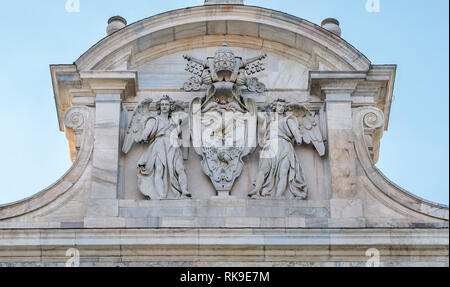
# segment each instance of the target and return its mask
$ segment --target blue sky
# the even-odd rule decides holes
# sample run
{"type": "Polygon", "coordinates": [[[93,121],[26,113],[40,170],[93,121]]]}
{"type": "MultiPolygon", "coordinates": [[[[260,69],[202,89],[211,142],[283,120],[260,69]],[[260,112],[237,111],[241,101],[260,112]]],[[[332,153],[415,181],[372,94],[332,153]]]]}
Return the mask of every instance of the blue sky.
{"type": "MultiPolygon", "coordinates": [[[[340,20],[344,38],[369,58],[373,64],[397,64],[398,68],[389,128],[382,138],[380,160],[377,166],[390,180],[422,198],[449,205],[449,80],[449,2],[445,0],[380,0],[380,13],[368,13],[365,8],[367,0],[247,0],[245,4],[271,8],[297,16],[318,24],[325,18],[332,17],[340,20]]],[[[49,64],[60,64],[73,63],[77,58],[105,35],[106,23],[110,16],[121,15],[130,23],[165,11],[203,4],[203,0],[175,0],[159,1],[137,0],[120,1],[108,0],[80,0],[80,13],[67,13],[65,9],[66,0],[42,0],[38,1],[0,1],[0,9],[3,13],[0,22],[2,37],[0,48],[0,78],[2,111],[0,117],[2,132],[0,144],[0,204],[16,201],[32,195],[52,184],[64,174],[70,166],[68,147],[64,133],[59,132],[49,69],[49,64]]]]}

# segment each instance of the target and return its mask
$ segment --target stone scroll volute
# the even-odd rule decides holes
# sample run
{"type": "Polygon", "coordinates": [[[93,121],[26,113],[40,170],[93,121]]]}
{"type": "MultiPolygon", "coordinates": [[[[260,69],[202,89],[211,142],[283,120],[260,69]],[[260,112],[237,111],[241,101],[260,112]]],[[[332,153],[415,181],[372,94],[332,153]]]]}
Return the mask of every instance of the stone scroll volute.
{"type": "Polygon", "coordinates": [[[91,114],[94,113],[92,109],[84,106],[75,106],[66,110],[64,114],[63,121],[64,125],[66,128],[66,134],[68,138],[75,137],[74,146],[71,146],[71,156],[73,162],[79,155],[80,150],[83,145],[92,135],[89,134],[92,132],[91,114]]]}

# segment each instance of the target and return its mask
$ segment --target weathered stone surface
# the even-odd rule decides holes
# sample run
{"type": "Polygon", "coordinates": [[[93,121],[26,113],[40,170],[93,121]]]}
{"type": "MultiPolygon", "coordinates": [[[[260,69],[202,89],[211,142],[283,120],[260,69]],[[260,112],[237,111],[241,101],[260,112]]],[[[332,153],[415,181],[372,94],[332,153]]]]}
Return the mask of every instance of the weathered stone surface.
{"type": "MultiPolygon", "coordinates": [[[[380,140],[388,125],[396,70],[394,65],[375,66],[350,44],[312,23],[280,12],[242,5],[241,1],[207,1],[209,5],[167,12],[138,22],[116,31],[94,46],[72,65],[54,65],[51,69],[60,128],[67,136],[74,165],[59,181],[47,189],[25,200],[0,207],[0,266],[65,266],[67,248],[79,248],[81,266],[365,266],[369,258],[365,252],[375,247],[380,254],[380,266],[448,266],[448,207],[419,199],[387,180],[375,166],[380,150],[380,140]],[[226,167],[215,174],[229,175],[238,170],[239,176],[211,181],[194,146],[183,145],[184,168],[160,146],[154,158],[163,163],[156,169],[171,176],[161,177],[139,164],[142,155],[167,133],[132,139],[138,144],[126,154],[121,151],[131,135],[139,134],[141,130],[132,125],[133,112],[144,101],[160,104],[145,106],[153,115],[176,105],[158,102],[164,95],[180,104],[184,112],[191,113],[194,101],[203,107],[216,104],[219,112],[241,109],[254,115],[265,110],[265,105],[280,99],[302,108],[281,113],[294,122],[278,137],[288,142],[289,152],[281,151],[278,159],[263,161],[261,147],[256,147],[241,157],[218,152],[212,155],[209,167],[226,167]],[[288,200],[284,189],[278,193],[272,187],[262,196],[258,175],[267,179],[261,184],[268,187],[274,180],[293,187],[295,178],[309,190],[304,200],[288,200]],[[152,195],[172,185],[188,188],[193,199],[152,195]],[[140,189],[139,175],[159,182],[140,189]],[[256,186],[260,199],[252,199],[247,196],[256,186]],[[298,167],[299,173],[284,173],[292,167],[298,167]],[[234,160],[243,168],[233,168],[228,164],[234,160]],[[284,155],[292,159],[280,168],[284,155]],[[296,146],[291,135],[301,144],[296,146]],[[152,200],[145,199],[151,193],[152,200]]],[[[228,122],[225,129],[212,131],[230,136],[239,129],[237,124],[228,122]]],[[[165,120],[180,121],[173,114],[157,123],[164,127],[165,120]]],[[[247,127],[245,133],[257,131],[247,127]]],[[[148,118],[143,117],[147,128],[148,118]]]]}
{"type": "Polygon", "coordinates": [[[224,230],[214,229],[205,230],[193,229],[186,229],[178,231],[167,229],[113,229],[109,230],[95,229],[84,230],[80,229],[52,230],[29,232],[22,230],[0,230],[0,266],[64,266],[69,258],[65,252],[76,245],[80,256],[80,266],[179,266],[181,261],[183,266],[238,266],[360,266],[364,267],[371,257],[366,255],[367,248],[375,248],[379,251],[380,266],[448,266],[448,232],[444,230],[422,229],[424,230],[386,229],[369,230],[365,229],[331,229],[325,230],[309,229],[285,230],[251,229],[247,230],[237,229],[224,230]]]}

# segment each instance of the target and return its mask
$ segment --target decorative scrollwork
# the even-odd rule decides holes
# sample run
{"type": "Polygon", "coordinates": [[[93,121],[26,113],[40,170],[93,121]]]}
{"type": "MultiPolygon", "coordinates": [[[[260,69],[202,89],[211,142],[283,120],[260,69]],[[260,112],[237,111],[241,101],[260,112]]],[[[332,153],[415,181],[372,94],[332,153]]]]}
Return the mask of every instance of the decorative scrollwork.
{"type": "MultiPolygon", "coordinates": [[[[353,110],[353,131],[355,135],[356,139],[355,144],[357,149],[361,151],[367,152],[368,157],[370,162],[365,163],[369,166],[377,162],[378,158],[379,142],[380,138],[382,137],[383,129],[385,122],[385,117],[383,111],[375,107],[361,107],[353,110]]],[[[364,158],[359,155],[360,160],[364,158]]]]}
{"type": "Polygon", "coordinates": [[[193,91],[199,91],[202,85],[202,78],[201,78],[198,76],[193,76],[184,84],[183,89],[188,92],[193,91]]]}
{"type": "Polygon", "coordinates": [[[214,68],[217,72],[222,71],[228,71],[233,72],[237,63],[237,60],[233,52],[225,43],[221,48],[216,51],[214,58],[214,68]]]}
{"type": "Polygon", "coordinates": [[[440,218],[448,221],[448,208],[440,205],[424,201],[416,197],[405,190],[399,187],[387,179],[375,165],[373,154],[369,151],[366,140],[367,129],[377,129],[378,135],[378,139],[381,137],[385,120],[384,113],[379,109],[375,107],[362,107],[353,109],[353,132],[355,139],[354,143],[357,156],[363,170],[367,178],[363,183],[368,191],[369,191],[387,205],[397,209],[399,205],[402,206],[399,212],[404,212],[404,206],[416,212],[424,214],[431,217],[440,218]]]}
{"type": "Polygon", "coordinates": [[[363,118],[364,127],[367,128],[372,129],[376,129],[380,128],[384,126],[384,115],[382,111],[377,109],[371,108],[370,110],[364,111],[366,112],[363,118]]]}
{"type": "Polygon", "coordinates": [[[240,169],[238,166],[240,162],[240,158],[243,151],[243,148],[204,147],[203,150],[205,156],[208,161],[208,165],[211,176],[213,177],[217,185],[227,185],[232,184],[234,178],[240,174],[240,169]]]}
{"type": "Polygon", "coordinates": [[[266,89],[265,85],[259,82],[257,78],[252,78],[247,75],[253,75],[265,69],[264,64],[260,61],[268,56],[264,54],[248,59],[236,56],[232,49],[224,43],[216,52],[213,57],[208,57],[203,60],[187,55],[183,56],[185,60],[189,61],[187,70],[194,75],[184,85],[184,91],[198,91],[204,85],[207,91],[205,96],[196,98],[192,102],[191,107],[192,131],[195,151],[202,156],[201,166],[205,174],[209,176],[216,190],[223,193],[229,193],[236,179],[241,174],[244,164],[242,159],[256,148],[254,144],[238,143],[236,141],[249,141],[256,136],[257,110],[253,99],[244,97],[240,91],[246,87],[249,91],[263,93],[266,89]],[[221,119],[213,122],[221,125],[211,124],[210,120],[216,115],[221,119]],[[227,144],[230,139],[237,143],[232,145],[227,144]],[[234,114],[233,119],[229,120],[229,114],[234,114]]]}
{"type": "Polygon", "coordinates": [[[64,115],[63,122],[66,127],[71,129],[75,131],[83,130],[88,121],[89,109],[90,108],[79,106],[81,107],[72,107],[67,110],[64,115]]]}
{"type": "Polygon", "coordinates": [[[256,78],[250,78],[252,79],[248,79],[246,84],[249,91],[253,92],[262,93],[266,90],[266,86],[262,83],[256,78]]]}
{"type": "MultiPolygon", "coordinates": [[[[267,58],[266,53],[249,59],[245,59],[235,56],[233,50],[224,43],[222,47],[218,49],[213,57],[209,57],[204,60],[198,59],[189,55],[184,55],[183,58],[188,61],[185,70],[195,75],[189,79],[184,85],[184,90],[188,92],[193,91],[198,91],[203,84],[207,86],[217,82],[230,82],[234,83],[238,86],[242,86],[246,84],[248,80],[247,77],[256,74],[265,70],[266,66],[261,60],[267,58]]],[[[253,91],[257,90],[261,92],[263,91],[262,84],[251,79],[250,89],[253,91]]]]}

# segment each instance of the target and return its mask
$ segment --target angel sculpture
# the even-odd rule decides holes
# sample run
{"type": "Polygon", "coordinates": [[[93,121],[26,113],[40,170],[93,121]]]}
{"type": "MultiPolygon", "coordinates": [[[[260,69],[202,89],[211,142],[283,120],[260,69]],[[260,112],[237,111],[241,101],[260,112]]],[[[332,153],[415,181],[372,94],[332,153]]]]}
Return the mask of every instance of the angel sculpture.
{"type": "Polygon", "coordinates": [[[288,104],[284,99],[278,99],[266,107],[266,112],[259,120],[258,126],[260,137],[259,141],[261,148],[259,167],[257,177],[254,188],[248,195],[252,198],[306,199],[308,194],[308,190],[301,167],[297,159],[293,144],[295,143],[300,144],[304,143],[308,144],[312,143],[321,157],[325,154],[325,148],[320,129],[315,118],[305,106],[297,104],[288,104]],[[271,113],[267,113],[269,106],[271,113]]]}
{"type": "Polygon", "coordinates": [[[181,104],[173,101],[169,96],[163,96],[156,104],[159,115],[153,115],[150,109],[151,99],[145,99],[139,103],[135,109],[127,130],[122,151],[126,154],[130,151],[134,143],[145,144],[150,144],[139,160],[138,165],[138,185],[139,191],[150,199],[187,198],[192,197],[187,188],[187,178],[184,166],[183,155],[180,146],[179,136],[188,117],[177,111],[181,109],[181,104]]]}

